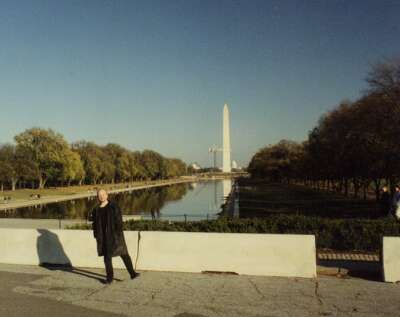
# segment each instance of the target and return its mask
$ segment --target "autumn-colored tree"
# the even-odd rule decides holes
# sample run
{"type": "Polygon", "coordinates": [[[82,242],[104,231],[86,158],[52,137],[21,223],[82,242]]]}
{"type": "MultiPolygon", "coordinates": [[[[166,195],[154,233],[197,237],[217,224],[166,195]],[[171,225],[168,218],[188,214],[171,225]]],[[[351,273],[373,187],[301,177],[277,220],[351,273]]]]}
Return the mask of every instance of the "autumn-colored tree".
{"type": "Polygon", "coordinates": [[[351,190],[355,197],[361,194],[366,198],[368,189],[374,184],[376,198],[379,199],[379,190],[383,182],[392,187],[400,178],[400,145],[397,138],[400,133],[400,59],[392,59],[374,65],[367,78],[369,86],[367,93],[354,102],[344,101],[332,110],[323,115],[316,126],[310,132],[306,141],[302,144],[291,143],[286,141],[263,148],[253,156],[248,169],[253,177],[266,177],[276,181],[286,181],[290,179],[303,182],[317,188],[323,187],[340,191],[347,196],[351,190]]]}
{"type": "Polygon", "coordinates": [[[57,133],[50,129],[47,130],[39,128],[31,128],[15,136],[15,140],[17,144],[17,151],[20,151],[29,157],[36,164],[38,171],[38,187],[43,188],[49,180],[55,183],[71,179],[71,176],[75,176],[79,174],[71,169],[80,167],[70,161],[72,160],[77,160],[72,151],[69,145],[61,134],[57,133]]]}

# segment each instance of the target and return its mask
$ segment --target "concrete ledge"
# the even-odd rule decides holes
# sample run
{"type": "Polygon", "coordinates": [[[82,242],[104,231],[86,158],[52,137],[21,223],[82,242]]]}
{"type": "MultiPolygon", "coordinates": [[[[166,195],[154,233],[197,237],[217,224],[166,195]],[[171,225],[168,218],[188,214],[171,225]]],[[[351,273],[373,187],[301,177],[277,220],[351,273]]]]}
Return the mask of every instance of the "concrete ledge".
{"type": "MultiPolygon", "coordinates": [[[[77,267],[100,268],[104,268],[103,258],[97,256],[96,242],[91,231],[85,230],[72,230],[22,229],[0,229],[0,263],[14,264],[38,265],[43,263],[54,264],[70,264],[77,267]]],[[[130,231],[125,233],[125,237],[130,255],[135,263],[138,243],[138,232],[130,231]]],[[[114,268],[125,268],[121,259],[118,257],[113,260],[114,268]]]]}
{"type": "Polygon", "coordinates": [[[316,277],[316,258],[315,237],[311,235],[254,234],[204,233],[170,232],[140,232],[140,242],[137,269],[143,270],[190,272],[215,271],[224,272],[234,272],[239,274],[273,276],[303,277],[310,278],[316,277]]]}
{"type": "MultiPolygon", "coordinates": [[[[72,219],[62,219],[61,221],[58,219],[40,219],[18,218],[0,218],[0,228],[17,229],[15,228],[26,229],[67,229],[65,227],[80,224],[86,224],[87,222],[86,220],[72,219]]],[[[143,217],[140,215],[123,215],[123,221],[134,220],[139,220],[143,217]]]]}
{"type": "MultiPolygon", "coordinates": [[[[125,231],[125,237],[130,255],[135,264],[138,255],[136,270],[146,270],[187,272],[201,272],[206,271],[229,272],[251,275],[301,277],[316,278],[316,260],[315,237],[311,235],[251,234],[207,233],[172,232],[147,232],[125,231]]],[[[97,256],[96,243],[92,231],[86,230],[11,229],[0,229],[0,263],[14,264],[38,265],[43,263],[54,264],[70,264],[76,267],[99,268],[104,268],[103,258],[97,256]]],[[[116,257],[113,261],[115,268],[125,268],[120,258],[116,257]]]]}
{"type": "Polygon", "coordinates": [[[87,220],[79,220],[65,219],[61,220],[55,219],[39,219],[17,218],[0,218],[0,228],[15,229],[20,228],[18,229],[64,229],[68,226],[79,224],[85,224],[87,220]],[[61,224],[61,228],[60,227],[61,224]]]}
{"type": "Polygon", "coordinates": [[[385,282],[395,282],[400,281],[400,237],[383,237],[382,256],[383,273],[383,277],[385,282]]]}

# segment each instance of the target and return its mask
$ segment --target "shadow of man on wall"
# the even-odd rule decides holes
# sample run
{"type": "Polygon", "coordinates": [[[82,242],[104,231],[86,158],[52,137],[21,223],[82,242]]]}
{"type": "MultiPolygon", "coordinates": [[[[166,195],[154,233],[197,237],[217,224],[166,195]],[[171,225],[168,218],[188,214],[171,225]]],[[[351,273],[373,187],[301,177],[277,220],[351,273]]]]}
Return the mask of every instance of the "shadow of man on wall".
{"type": "Polygon", "coordinates": [[[40,235],[38,236],[36,245],[39,261],[39,265],[45,268],[53,271],[58,270],[75,274],[83,276],[97,280],[101,282],[104,280],[105,276],[103,275],[73,267],[71,262],[69,258],[65,252],[63,247],[56,233],[54,233],[46,229],[37,229],[40,235]]]}

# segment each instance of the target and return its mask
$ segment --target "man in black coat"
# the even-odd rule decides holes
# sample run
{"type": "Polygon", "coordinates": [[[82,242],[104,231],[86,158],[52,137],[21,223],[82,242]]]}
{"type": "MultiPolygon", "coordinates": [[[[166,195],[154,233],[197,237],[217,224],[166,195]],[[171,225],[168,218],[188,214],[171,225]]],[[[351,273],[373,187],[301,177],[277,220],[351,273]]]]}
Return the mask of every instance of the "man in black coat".
{"type": "Polygon", "coordinates": [[[140,275],[134,270],[131,258],[128,252],[123,232],[123,224],[121,211],[117,204],[108,200],[108,194],[104,189],[100,189],[97,193],[97,196],[100,203],[92,212],[90,218],[93,222],[93,228],[94,236],[97,242],[97,251],[99,256],[104,256],[104,260],[107,277],[105,284],[110,284],[113,280],[113,274],[112,257],[119,256],[121,257],[132,279],[140,275]]]}

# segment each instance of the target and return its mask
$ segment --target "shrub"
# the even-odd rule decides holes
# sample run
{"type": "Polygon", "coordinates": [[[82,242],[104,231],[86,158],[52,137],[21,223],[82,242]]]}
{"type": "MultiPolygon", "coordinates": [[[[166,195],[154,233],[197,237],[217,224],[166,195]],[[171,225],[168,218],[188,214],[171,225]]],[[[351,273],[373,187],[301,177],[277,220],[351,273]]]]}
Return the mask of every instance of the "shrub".
{"type": "MultiPolygon", "coordinates": [[[[175,231],[198,232],[244,233],[268,233],[291,234],[314,234],[316,237],[317,248],[323,248],[347,251],[371,251],[375,252],[379,250],[381,245],[381,240],[383,236],[400,236],[400,223],[388,218],[376,219],[333,219],[318,217],[312,217],[300,215],[273,215],[263,219],[229,219],[223,218],[216,220],[189,222],[173,222],[157,220],[151,221],[145,220],[137,221],[131,220],[124,223],[124,230],[147,231],[175,231]]],[[[71,226],[70,229],[90,229],[91,225],[79,225],[71,226]]]]}

